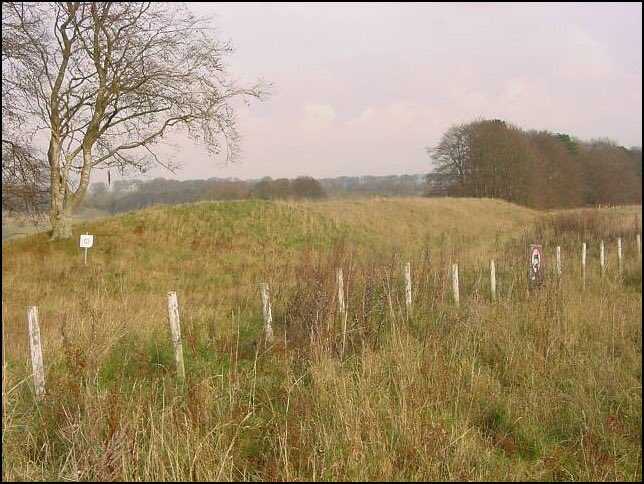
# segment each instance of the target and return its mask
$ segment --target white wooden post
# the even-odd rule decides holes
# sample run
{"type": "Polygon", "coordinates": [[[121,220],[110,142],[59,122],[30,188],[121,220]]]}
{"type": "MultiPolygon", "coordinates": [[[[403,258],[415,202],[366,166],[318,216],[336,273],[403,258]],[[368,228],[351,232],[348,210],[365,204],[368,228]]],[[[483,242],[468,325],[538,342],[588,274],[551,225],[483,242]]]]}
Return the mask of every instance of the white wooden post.
{"type": "MultiPolygon", "coordinates": [[[[88,249],[86,246],[84,249],[84,265],[87,266],[87,259],[88,249]]],[[[85,232],[85,235],[88,235],[88,232],[85,232]]]]}
{"type": "Polygon", "coordinates": [[[620,277],[622,273],[622,240],[620,236],[618,239],[617,246],[618,266],[618,270],[620,277]]]}
{"type": "Polygon", "coordinates": [[[562,271],[561,248],[562,247],[558,246],[557,245],[556,250],[556,267],[557,275],[561,277],[562,271]]]}
{"type": "Polygon", "coordinates": [[[460,305],[459,286],[458,263],[454,263],[452,266],[452,285],[454,301],[455,304],[458,308],[460,305]]]}
{"type": "Polygon", "coordinates": [[[605,245],[603,240],[601,240],[600,243],[600,269],[602,278],[605,274],[605,245]]]}
{"type": "Polygon", "coordinates": [[[638,258],[641,262],[642,259],[641,254],[641,238],[640,234],[637,234],[636,237],[637,250],[638,254],[638,258]]]}
{"type": "Polygon", "coordinates": [[[490,282],[491,296],[492,302],[496,302],[496,280],[495,263],[493,259],[490,259],[490,282]]]}
{"type": "Polygon", "coordinates": [[[172,342],[175,356],[176,368],[178,377],[182,380],[185,380],[185,372],[181,337],[179,313],[177,296],[176,292],[171,291],[167,293],[167,301],[168,317],[170,326],[172,342]]]}
{"type": "Polygon", "coordinates": [[[586,262],[587,246],[586,242],[583,242],[582,247],[582,288],[586,289],[585,288],[586,278],[586,262]]]}
{"type": "Polygon", "coordinates": [[[346,311],[345,301],[344,296],[343,277],[343,273],[342,268],[337,268],[336,273],[337,278],[338,298],[338,308],[339,312],[343,315],[346,311]]]}
{"type": "Polygon", "coordinates": [[[410,262],[406,262],[404,270],[405,280],[405,288],[406,304],[407,310],[411,310],[412,304],[412,290],[411,275],[411,271],[410,262]]]}
{"type": "Polygon", "coordinates": [[[338,291],[338,310],[341,318],[342,326],[342,348],[341,352],[342,358],[344,355],[346,344],[347,316],[344,295],[343,274],[342,268],[337,268],[336,272],[338,291]]]}
{"type": "Polygon", "coordinates": [[[29,337],[30,352],[34,379],[34,384],[36,396],[39,400],[45,396],[45,389],[44,370],[41,345],[40,334],[38,319],[38,308],[35,306],[29,306],[26,311],[27,319],[27,326],[29,337]]]}
{"type": "Polygon", "coordinates": [[[261,292],[263,309],[264,323],[264,328],[265,338],[267,342],[271,342],[273,339],[272,318],[270,301],[269,294],[269,287],[267,283],[260,283],[261,292]]]}

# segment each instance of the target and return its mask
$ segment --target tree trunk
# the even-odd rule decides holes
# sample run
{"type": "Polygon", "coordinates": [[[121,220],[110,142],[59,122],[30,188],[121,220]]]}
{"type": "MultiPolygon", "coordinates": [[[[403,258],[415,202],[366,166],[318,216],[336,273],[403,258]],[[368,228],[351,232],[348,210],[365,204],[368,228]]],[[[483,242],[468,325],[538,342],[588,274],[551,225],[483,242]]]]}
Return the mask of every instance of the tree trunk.
{"type": "Polygon", "coordinates": [[[72,237],[72,217],[71,210],[62,206],[55,206],[53,202],[50,214],[50,220],[52,228],[52,239],[64,239],[72,237]]]}

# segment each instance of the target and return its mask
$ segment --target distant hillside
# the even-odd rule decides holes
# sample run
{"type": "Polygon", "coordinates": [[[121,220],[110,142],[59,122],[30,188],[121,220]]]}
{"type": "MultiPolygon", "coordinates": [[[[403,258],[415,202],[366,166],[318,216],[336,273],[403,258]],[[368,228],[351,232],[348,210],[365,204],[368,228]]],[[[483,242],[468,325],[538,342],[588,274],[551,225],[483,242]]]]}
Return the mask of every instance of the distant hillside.
{"type": "Polygon", "coordinates": [[[310,177],[301,177],[294,179],[273,179],[269,177],[252,180],[242,180],[231,178],[214,178],[182,181],[159,178],[147,181],[135,179],[115,182],[110,186],[104,183],[94,183],[90,188],[88,197],[84,203],[85,207],[116,213],[159,204],[172,204],[211,200],[230,200],[253,199],[274,200],[317,199],[330,197],[379,196],[389,197],[420,196],[426,195],[432,186],[431,182],[440,175],[415,174],[411,175],[365,176],[326,178],[316,180],[310,177]]]}

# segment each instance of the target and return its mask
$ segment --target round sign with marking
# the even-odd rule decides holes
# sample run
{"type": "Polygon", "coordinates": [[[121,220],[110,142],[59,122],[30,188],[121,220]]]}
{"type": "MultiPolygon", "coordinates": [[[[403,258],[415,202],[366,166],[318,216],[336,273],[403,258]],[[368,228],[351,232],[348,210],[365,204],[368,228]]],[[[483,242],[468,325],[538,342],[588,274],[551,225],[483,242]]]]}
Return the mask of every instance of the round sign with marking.
{"type": "Polygon", "coordinates": [[[91,248],[93,245],[93,235],[86,234],[82,234],[80,237],[80,248],[91,248]]]}
{"type": "Polygon", "coordinates": [[[537,279],[540,274],[542,261],[542,249],[540,245],[536,244],[531,244],[530,249],[530,276],[533,281],[537,279]]]}

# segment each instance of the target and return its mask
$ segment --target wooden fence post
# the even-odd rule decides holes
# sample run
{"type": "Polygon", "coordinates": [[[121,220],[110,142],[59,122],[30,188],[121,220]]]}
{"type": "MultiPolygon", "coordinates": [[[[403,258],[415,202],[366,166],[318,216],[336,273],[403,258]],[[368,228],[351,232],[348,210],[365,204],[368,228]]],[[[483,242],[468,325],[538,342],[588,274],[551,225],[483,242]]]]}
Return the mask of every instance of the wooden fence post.
{"type": "Polygon", "coordinates": [[[582,288],[585,289],[586,285],[586,262],[587,246],[586,242],[583,242],[582,247],[582,288]]]}
{"type": "Polygon", "coordinates": [[[34,386],[37,399],[42,399],[45,394],[45,389],[44,370],[41,345],[40,332],[38,320],[38,310],[37,306],[29,306],[26,311],[27,319],[27,326],[29,338],[30,351],[34,381],[34,386]]]}
{"type": "Polygon", "coordinates": [[[618,267],[618,272],[621,277],[622,273],[622,241],[621,237],[619,237],[617,243],[617,247],[618,267]]]}
{"type": "Polygon", "coordinates": [[[604,277],[605,273],[605,245],[603,240],[601,240],[600,243],[600,272],[602,277],[604,277]]]}
{"type": "MultiPolygon", "coordinates": [[[[87,266],[87,261],[88,249],[86,246],[84,249],[84,265],[87,266]]],[[[88,232],[85,232],[85,235],[89,235],[88,232]]]]}
{"type": "Polygon", "coordinates": [[[267,342],[272,342],[273,338],[272,319],[271,307],[270,303],[269,292],[269,287],[267,283],[260,283],[263,310],[264,322],[264,328],[265,338],[267,342]]]}
{"type": "Polygon", "coordinates": [[[412,290],[411,275],[411,271],[410,262],[406,262],[404,270],[405,280],[405,284],[406,306],[408,311],[411,310],[412,304],[412,290]]]}
{"type": "Polygon", "coordinates": [[[170,326],[172,342],[175,356],[177,375],[181,380],[185,380],[185,370],[184,365],[182,345],[179,313],[177,296],[176,292],[171,291],[167,293],[167,299],[168,317],[170,326]]]}
{"type": "Polygon", "coordinates": [[[561,247],[557,245],[556,250],[556,269],[558,277],[560,277],[562,273],[562,266],[561,251],[561,247]]]}
{"type": "Polygon", "coordinates": [[[336,273],[338,292],[338,310],[341,318],[342,330],[342,340],[341,357],[344,357],[344,355],[346,344],[347,318],[346,306],[345,304],[344,293],[343,272],[342,268],[337,268],[336,273]]]}
{"type": "Polygon", "coordinates": [[[496,278],[495,263],[493,259],[490,259],[490,280],[491,298],[492,302],[496,302],[496,278]]]}
{"type": "Polygon", "coordinates": [[[641,238],[640,234],[637,234],[636,236],[636,240],[638,256],[639,261],[641,262],[642,259],[641,254],[641,238]]]}
{"type": "Polygon", "coordinates": [[[458,266],[457,262],[452,265],[452,285],[454,301],[456,308],[460,306],[459,283],[458,266]]]}
{"type": "Polygon", "coordinates": [[[338,311],[342,314],[346,313],[346,309],[344,296],[343,273],[342,268],[337,268],[336,273],[338,293],[338,311]]]}

